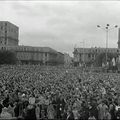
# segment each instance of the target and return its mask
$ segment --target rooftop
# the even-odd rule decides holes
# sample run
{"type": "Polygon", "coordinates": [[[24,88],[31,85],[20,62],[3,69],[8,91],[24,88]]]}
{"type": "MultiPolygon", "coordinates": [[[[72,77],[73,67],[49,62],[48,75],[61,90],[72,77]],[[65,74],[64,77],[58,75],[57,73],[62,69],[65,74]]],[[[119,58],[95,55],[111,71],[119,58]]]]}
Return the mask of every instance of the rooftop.
{"type": "Polygon", "coordinates": [[[2,45],[1,47],[0,45],[0,49],[2,47],[8,49],[12,49],[18,51],[33,51],[40,52],[44,52],[57,53],[57,51],[49,47],[40,47],[26,46],[22,46],[24,45],[18,46],[10,46],[2,45]]]}
{"type": "Polygon", "coordinates": [[[19,28],[19,27],[12,23],[8,21],[0,21],[0,23],[7,23],[12,25],[18,28],[19,28]]]}

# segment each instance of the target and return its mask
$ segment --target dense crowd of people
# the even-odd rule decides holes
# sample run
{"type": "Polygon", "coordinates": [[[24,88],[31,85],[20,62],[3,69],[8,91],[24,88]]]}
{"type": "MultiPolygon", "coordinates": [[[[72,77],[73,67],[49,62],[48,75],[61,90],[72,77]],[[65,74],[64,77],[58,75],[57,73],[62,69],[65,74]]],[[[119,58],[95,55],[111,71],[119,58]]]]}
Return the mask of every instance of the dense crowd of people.
{"type": "Polygon", "coordinates": [[[58,67],[54,67],[34,65],[10,65],[8,66],[0,66],[0,119],[7,118],[14,118],[28,120],[46,119],[67,120],[78,120],[76,119],[83,120],[112,120],[116,119],[120,120],[120,73],[104,73],[102,72],[98,73],[90,71],[86,71],[82,69],[78,68],[65,68],[60,66],[58,67]]]}

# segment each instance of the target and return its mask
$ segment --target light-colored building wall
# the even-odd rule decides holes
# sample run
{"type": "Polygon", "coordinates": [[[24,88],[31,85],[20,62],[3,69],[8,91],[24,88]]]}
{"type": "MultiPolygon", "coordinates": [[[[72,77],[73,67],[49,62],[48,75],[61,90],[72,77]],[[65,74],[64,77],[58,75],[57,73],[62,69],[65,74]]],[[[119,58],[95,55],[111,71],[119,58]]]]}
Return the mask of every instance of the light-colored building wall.
{"type": "Polygon", "coordinates": [[[18,45],[19,39],[18,41],[19,33],[19,28],[15,25],[7,21],[0,21],[0,45],[18,45]]]}
{"type": "Polygon", "coordinates": [[[81,48],[75,48],[73,53],[74,55],[74,62],[83,63],[83,62],[86,63],[92,60],[95,60],[97,55],[101,53],[106,53],[107,50],[107,53],[115,53],[119,54],[120,53],[120,49],[116,48],[106,48],[108,49],[104,48],[83,48],[85,49],[81,48]]]}
{"type": "Polygon", "coordinates": [[[1,45],[0,48],[0,50],[10,50],[15,51],[17,59],[22,62],[29,63],[33,62],[36,63],[51,64],[64,64],[64,54],[63,54],[52,49],[48,47],[39,47],[23,46],[13,46],[1,45]]]}

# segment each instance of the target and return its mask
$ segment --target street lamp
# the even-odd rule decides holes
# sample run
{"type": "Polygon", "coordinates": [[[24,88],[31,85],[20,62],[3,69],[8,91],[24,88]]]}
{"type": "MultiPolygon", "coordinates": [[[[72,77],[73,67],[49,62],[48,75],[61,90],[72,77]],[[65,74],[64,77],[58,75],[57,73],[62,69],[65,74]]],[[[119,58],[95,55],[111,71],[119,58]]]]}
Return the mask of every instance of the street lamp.
{"type": "Polygon", "coordinates": [[[84,41],[79,43],[83,44],[83,64],[85,64],[85,41],[83,40],[84,41]]]}
{"type": "Polygon", "coordinates": [[[99,25],[96,26],[99,28],[100,28],[106,32],[106,66],[107,64],[107,56],[108,58],[107,54],[108,44],[108,33],[109,31],[118,27],[118,25],[116,25],[112,27],[111,28],[109,24],[106,24],[105,28],[104,28],[99,25]]]}

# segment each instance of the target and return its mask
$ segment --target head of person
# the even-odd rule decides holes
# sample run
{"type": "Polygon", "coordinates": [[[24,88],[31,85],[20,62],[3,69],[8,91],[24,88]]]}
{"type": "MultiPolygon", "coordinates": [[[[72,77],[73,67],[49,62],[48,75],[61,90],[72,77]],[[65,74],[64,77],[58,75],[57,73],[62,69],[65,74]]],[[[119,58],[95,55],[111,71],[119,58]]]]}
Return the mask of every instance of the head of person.
{"type": "Polygon", "coordinates": [[[93,117],[94,115],[93,111],[92,113],[91,111],[89,114],[90,117],[93,117]]]}

